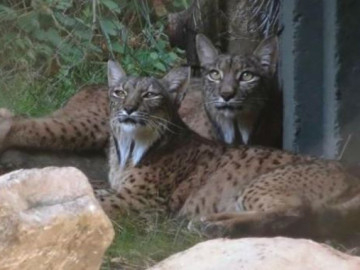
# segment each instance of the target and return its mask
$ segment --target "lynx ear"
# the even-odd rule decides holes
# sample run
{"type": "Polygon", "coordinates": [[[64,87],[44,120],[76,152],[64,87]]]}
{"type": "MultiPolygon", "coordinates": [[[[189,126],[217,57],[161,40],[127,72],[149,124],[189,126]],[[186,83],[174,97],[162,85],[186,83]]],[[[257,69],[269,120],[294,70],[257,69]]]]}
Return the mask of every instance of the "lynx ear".
{"type": "Polygon", "coordinates": [[[278,57],[278,38],[275,36],[264,39],[265,40],[261,41],[257,48],[255,49],[254,54],[256,56],[260,59],[261,63],[262,66],[273,76],[276,71],[276,69],[278,57]]]}
{"type": "Polygon", "coordinates": [[[122,78],[126,75],[123,69],[118,62],[117,62],[110,60],[108,62],[108,70],[107,74],[108,78],[108,86],[111,87],[115,86],[119,81],[122,78]]]}
{"type": "Polygon", "coordinates": [[[166,74],[162,80],[165,84],[168,89],[167,89],[175,106],[179,107],[182,101],[185,96],[189,83],[190,79],[190,68],[188,67],[178,67],[180,68],[175,68],[171,70],[166,74]]]}
{"type": "Polygon", "coordinates": [[[203,66],[207,64],[213,63],[218,55],[218,51],[217,50],[213,45],[211,41],[202,34],[198,34],[196,37],[196,47],[197,53],[201,66],[203,66]]]}

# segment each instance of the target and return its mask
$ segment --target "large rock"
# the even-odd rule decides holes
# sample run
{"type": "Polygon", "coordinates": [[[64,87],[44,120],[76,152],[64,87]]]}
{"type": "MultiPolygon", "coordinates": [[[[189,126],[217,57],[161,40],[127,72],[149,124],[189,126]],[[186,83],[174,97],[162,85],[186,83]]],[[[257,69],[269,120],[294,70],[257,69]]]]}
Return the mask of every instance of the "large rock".
{"type": "Polygon", "coordinates": [[[83,173],[72,167],[63,168],[49,167],[42,169],[21,170],[0,176],[0,270],[61,270],[86,270],[99,269],[104,252],[113,239],[114,233],[111,223],[100,207],[93,194],[92,189],[83,173]]]}
{"type": "Polygon", "coordinates": [[[166,259],[148,270],[217,270],[221,269],[232,270],[314,270],[360,270],[360,258],[340,252],[326,245],[319,244],[310,240],[295,239],[280,237],[274,238],[246,238],[234,240],[224,239],[219,239],[207,241],[196,245],[188,250],[174,255],[166,259]]]}

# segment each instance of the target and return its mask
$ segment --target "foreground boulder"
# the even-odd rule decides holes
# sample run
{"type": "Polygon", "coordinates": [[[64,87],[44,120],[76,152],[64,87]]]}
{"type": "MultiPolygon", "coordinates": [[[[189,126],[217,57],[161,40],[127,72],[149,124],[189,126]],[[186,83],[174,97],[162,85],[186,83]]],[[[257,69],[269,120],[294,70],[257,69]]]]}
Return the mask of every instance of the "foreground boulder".
{"type": "Polygon", "coordinates": [[[111,223],[97,202],[93,194],[92,189],[83,173],[73,167],[63,168],[49,167],[42,169],[21,170],[0,176],[0,270],[6,270],[43,270],[61,270],[86,270],[99,269],[103,255],[113,238],[114,233],[111,223]]]}
{"type": "Polygon", "coordinates": [[[174,255],[161,262],[148,270],[216,270],[220,269],[233,270],[315,270],[360,270],[360,257],[351,256],[336,250],[327,245],[319,244],[310,240],[277,237],[275,238],[247,238],[231,240],[229,239],[219,239],[207,241],[196,245],[188,250],[174,255]]]}

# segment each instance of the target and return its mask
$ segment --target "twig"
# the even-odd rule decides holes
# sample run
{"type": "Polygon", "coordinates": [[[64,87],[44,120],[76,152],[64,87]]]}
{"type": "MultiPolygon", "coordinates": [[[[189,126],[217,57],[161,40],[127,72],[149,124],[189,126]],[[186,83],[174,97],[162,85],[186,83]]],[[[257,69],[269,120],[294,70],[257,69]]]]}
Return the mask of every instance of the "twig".
{"type": "Polygon", "coordinates": [[[338,160],[341,160],[346,150],[348,145],[350,142],[352,138],[352,134],[349,134],[345,143],[342,148],[340,155],[338,158],[338,160]]]}
{"type": "Polygon", "coordinates": [[[92,29],[93,33],[95,31],[97,18],[96,13],[97,0],[92,0],[92,10],[93,16],[92,25],[92,29]]]}

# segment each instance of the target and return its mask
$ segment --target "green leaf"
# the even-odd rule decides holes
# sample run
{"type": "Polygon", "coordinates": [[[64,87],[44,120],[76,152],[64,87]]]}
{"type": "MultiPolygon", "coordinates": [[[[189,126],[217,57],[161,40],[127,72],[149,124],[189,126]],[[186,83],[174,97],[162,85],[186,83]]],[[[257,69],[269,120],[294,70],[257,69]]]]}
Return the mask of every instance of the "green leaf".
{"type": "Polygon", "coordinates": [[[26,55],[29,59],[34,61],[35,59],[36,61],[36,57],[33,50],[27,50],[26,55]]]}
{"type": "Polygon", "coordinates": [[[80,39],[86,41],[90,40],[92,36],[92,32],[91,29],[85,29],[82,27],[78,27],[80,28],[74,28],[73,34],[79,38],[80,39]]]}
{"type": "Polygon", "coordinates": [[[1,21],[6,21],[13,20],[17,18],[17,12],[14,10],[6,6],[2,5],[0,5],[0,11],[1,21]]]}
{"type": "Polygon", "coordinates": [[[27,49],[29,44],[26,41],[28,40],[24,39],[16,39],[13,44],[16,45],[13,47],[17,47],[21,49],[27,49]]]}
{"type": "Polygon", "coordinates": [[[117,28],[116,26],[111,20],[107,19],[100,19],[99,22],[102,29],[105,33],[112,36],[116,36],[118,32],[117,33],[117,28]]]}
{"type": "Polygon", "coordinates": [[[42,29],[38,29],[33,32],[33,36],[38,40],[40,41],[44,41],[46,38],[46,31],[45,31],[42,29]]]}
{"type": "Polygon", "coordinates": [[[170,61],[174,61],[178,58],[177,54],[173,52],[169,52],[168,56],[170,61]]]}
{"type": "Polygon", "coordinates": [[[124,28],[124,26],[121,22],[117,20],[117,18],[113,20],[112,21],[112,22],[118,31],[119,30],[121,29],[124,28]]]}
{"type": "Polygon", "coordinates": [[[97,46],[93,44],[87,44],[87,50],[92,51],[95,53],[101,53],[102,51],[102,49],[97,46]]]}
{"type": "Polygon", "coordinates": [[[155,62],[154,65],[154,67],[163,72],[167,71],[166,70],[166,68],[164,64],[160,62],[155,62]]]}
{"type": "Polygon", "coordinates": [[[120,45],[118,41],[113,41],[111,42],[113,51],[118,53],[123,54],[124,52],[124,47],[120,45]]]}
{"type": "Polygon", "coordinates": [[[17,25],[20,26],[18,27],[28,33],[40,28],[38,17],[38,13],[36,13],[33,11],[30,12],[20,17],[19,17],[17,21],[17,25]]]}
{"type": "Polygon", "coordinates": [[[121,12],[121,8],[120,8],[119,4],[114,1],[110,0],[101,0],[100,3],[105,5],[108,9],[117,13],[120,13],[121,12]]]}
{"type": "Polygon", "coordinates": [[[89,18],[92,17],[92,9],[87,6],[81,10],[82,13],[85,18],[89,18]]]}
{"type": "Polygon", "coordinates": [[[73,7],[72,6],[72,1],[68,0],[57,0],[56,2],[55,0],[56,6],[56,8],[63,11],[68,9],[69,8],[73,7]]]}
{"type": "Polygon", "coordinates": [[[157,47],[161,50],[165,50],[166,46],[167,46],[167,42],[163,40],[157,40],[157,47]]]}
{"type": "Polygon", "coordinates": [[[73,46],[67,42],[64,42],[60,44],[59,48],[59,52],[60,54],[63,58],[67,56],[72,54],[73,46]]]}
{"type": "Polygon", "coordinates": [[[83,20],[80,18],[73,18],[76,20],[77,24],[83,26],[83,27],[87,27],[87,28],[91,29],[92,25],[93,24],[88,23],[88,24],[83,20]]]}
{"type": "Polygon", "coordinates": [[[37,46],[37,50],[42,54],[47,56],[51,56],[54,52],[54,49],[49,46],[48,46],[45,44],[40,44],[37,46]]]}
{"type": "Polygon", "coordinates": [[[47,40],[52,44],[55,46],[58,46],[62,41],[62,39],[58,32],[53,28],[49,28],[47,32],[46,30],[46,40],[47,40]]]}
{"type": "Polygon", "coordinates": [[[154,60],[157,60],[159,57],[157,53],[155,52],[151,52],[150,54],[150,58],[154,60]]]}
{"type": "Polygon", "coordinates": [[[76,20],[75,19],[60,12],[56,12],[54,13],[56,18],[61,24],[65,26],[72,27],[76,24],[76,20]]]}

